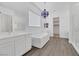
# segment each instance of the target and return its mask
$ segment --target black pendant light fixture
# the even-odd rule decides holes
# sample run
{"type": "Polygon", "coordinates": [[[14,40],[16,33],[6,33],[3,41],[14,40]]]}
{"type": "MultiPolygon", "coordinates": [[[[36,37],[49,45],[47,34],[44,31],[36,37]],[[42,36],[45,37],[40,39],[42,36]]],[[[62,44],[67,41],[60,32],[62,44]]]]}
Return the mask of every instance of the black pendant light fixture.
{"type": "MultiPolygon", "coordinates": [[[[46,8],[41,12],[41,16],[44,18],[48,17],[49,13],[46,9],[46,8]]],[[[43,4],[46,5],[46,3],[43,4]]]]}

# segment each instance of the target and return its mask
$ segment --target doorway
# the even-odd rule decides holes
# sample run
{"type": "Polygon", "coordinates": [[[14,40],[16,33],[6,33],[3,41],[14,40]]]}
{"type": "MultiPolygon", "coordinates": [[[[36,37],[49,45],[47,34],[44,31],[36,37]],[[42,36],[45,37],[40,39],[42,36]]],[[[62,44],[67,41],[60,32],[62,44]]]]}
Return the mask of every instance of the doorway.
{"type": "Polygon", "coordinates": [[[59,37],[59,17],[53,17],[53,33],[54,37],[59,37]]]}

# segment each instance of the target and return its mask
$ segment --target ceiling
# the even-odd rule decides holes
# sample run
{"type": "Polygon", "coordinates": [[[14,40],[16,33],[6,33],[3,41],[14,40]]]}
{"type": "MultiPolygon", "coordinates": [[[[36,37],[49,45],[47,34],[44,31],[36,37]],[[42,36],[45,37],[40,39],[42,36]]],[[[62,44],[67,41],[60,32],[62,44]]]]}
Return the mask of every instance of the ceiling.
{"type": "Polygon", "coordinates": [[[47,3],[43,2],[38,2],[40,3],[36,2],[35,3],[36,5],[42,9],[46,8],[47,10],[52,11],[50,10],[54,11],[52,10],[61,11],[62,11],[66,9],[71,3],[69,2],[45,2],[47,3]]]}
{"type": "MultiPolygon", "coordinates": [[[[68,6],[72,3],[68,2],[33,2],[33,3],[41,9],[43,10],[45,8],[49,11],[53,11],[51,12],[56,11],[60,11],[58,12],[65,10],[67,7],[68,9],[68,6]]],[[[7,7],[18,12],[20,12],[20,13],[25,15],[26,13],[27,8],[29,4],[30,3],[32,2],[1,2],[0,1],[0,5],[6,7],[7,7]]]]}
{"type": "Polygon", "coordinates": [[[26,9],[29,4],[30,3],[24,2],[0,2],[0,5],[8,8],[12,10],[18,11],[17,12],[25,15],[26,14],[26,10],[28,9],[26,9]]]}

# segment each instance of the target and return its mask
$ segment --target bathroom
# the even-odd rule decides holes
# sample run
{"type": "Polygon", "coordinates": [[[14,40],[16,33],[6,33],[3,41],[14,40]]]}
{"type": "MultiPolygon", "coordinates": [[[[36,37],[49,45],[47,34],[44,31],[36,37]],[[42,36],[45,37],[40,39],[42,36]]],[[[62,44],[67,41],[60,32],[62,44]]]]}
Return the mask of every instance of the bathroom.
{"type": "MultiPolygon", "coordinates": [[[[71,20],[72,16],[77,15],[77,11],[76,14],[74,10],[78,11],[77,6],[78,4],[74,2],[75,3],[67,2],[0,2],[0,56],[21,56],[29,52],[30,51],[35,47],[35,49],[40,49],[40,50],[44,47],[46,47],[46,44],[51,44],[47,42],[50,42],[51,38],[52,38],[53,41],[54,34],[54,30],[55,30],[53,26],[54,25],[53,20],[54,17],[58,17],[59,21],[59,37],[62,39],[64,39],[64,41],[68,41],[68,43],[71,43],[74,47],[76,43],[76,41],[74,41],[75,36],[73,37],[72,38],[73,34],[71,33],[75,30],[72,31],[73,28],[79,24],[77,23],[78,24],[73,27],[72,24],[76,22],[76,21],[72,23],[69,23],[73,21],[71,20]],[[73,8],[69,9],[71,8],[69,7],[75,7],[73,8]],[[46,12],[46,14],[43,13],[46,12]],[[72,25],[72,29],[71,27],[72,25]],[[71,11],[73,12],[70,12],[71,11]]],[[[76,48],[78,51],[78,41],[77,44],[77,48],[76,48]]],[[[75,17],[72,19],[76,19],[76,16],[75,17]]],[[[58,43],[60,42],[59,40],[58,43]]],[[[62,45],[64,45],[63,43],[62,45]]],[[[77,30],[78,32],[78,29],[77,30]]]]}

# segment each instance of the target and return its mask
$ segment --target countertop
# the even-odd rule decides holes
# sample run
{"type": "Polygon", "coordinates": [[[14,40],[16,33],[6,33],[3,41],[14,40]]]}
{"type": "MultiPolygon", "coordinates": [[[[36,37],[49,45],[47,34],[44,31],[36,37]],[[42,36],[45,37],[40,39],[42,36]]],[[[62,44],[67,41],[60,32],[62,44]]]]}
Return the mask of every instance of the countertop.
{"type": "Polygon", "coordinates": [[[0,33],[0,39],[4,39],[5,38],[18,36],[26,34],[30,34],[30,33],[22,31],[20,32],[15,32],[7,33],[9,32],[4,33],[0,33]]]}

